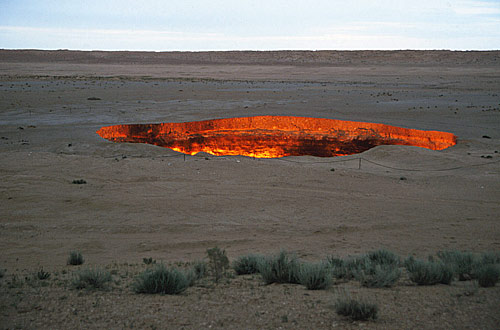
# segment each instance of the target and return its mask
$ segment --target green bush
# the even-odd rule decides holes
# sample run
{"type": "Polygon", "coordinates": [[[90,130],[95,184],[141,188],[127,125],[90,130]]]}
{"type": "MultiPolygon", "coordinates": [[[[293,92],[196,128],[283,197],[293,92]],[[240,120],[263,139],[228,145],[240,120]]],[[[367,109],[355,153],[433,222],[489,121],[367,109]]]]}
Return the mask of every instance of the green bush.
{"type": "Polygon", "coordinates": [[[0,269],[0,278],[3,278],[5,276],[6,270],[4,269],[0,269]]]}
{"type": "Polygon", "coordinates": [[[83,289],[87,288],[92,289],[102,289],[106,288],[107,284],[112,280],[112,276],[108,271],[98,268],[87,268],[75,272],[74,277],[72,283],[73,287],[77,289],[83,289]]]}
{"type": "Polygon", "coordinates": [[[319,290],[326,289],[331,286],[332,281],[332,277],[330,268],[329,264],[325,263],[304,263],[299,266],[298,272],[297,276],[300,284],[304,285],[309,290],[319,290]]]}
{"type": "Polygon", "coordinates": [[[335,305],[335,309],[337,314],[341,315],[346,316],[353,320],[362,320],[364,321],[372,319],[375,320],[378,315],[378,306],[375,304],[361,300],[357,300],[347,296],[338,299],[335,305]]]}
{"type": "Polygon", "coordinates": [[[137,293],[145,293],[152,294],[156,293],[167,294],[179,294],[186,290],[192,283],[192,279],[188,278],[184,273],[177,269],[167,269],[167,267],[162,264],[158,264],[153,268],[145,271],[137,276],[133,285],[133,290],[137,293]]]}
{"type": "Polygon", "coordinates": [[[453,268],[449,265],[442,262],[426,261],[416,260],[414,259],[410,261],[405,261],[405,266],[409,274],[410,280],[415,283],[419,285],[432,285],[440,283],[441,284],[450,284],[453,278],[453,268]]]}
{"type": "Polygon", "coordinates": [[[298,284],[299,282],[297,276],[298,270],[300,265],[298,260],[296,256],[285,251],[281,251],[278,255],[274,256],[270,256],[262,258],[258,265],[259,272],[263,279],[266,284],[279,283],[289,283],[298,284]]]}
{"type": "Polygon", "coordinates": [[[232,262],[232,266],[235,271],[237,275],[253,274],[259,272],[258,267],[259,262],[261,262],[264,256],[253,254],[241,256],[232,262]]]}
{"type": "Polygon", "coordinates": [[[369,287],[379,288],[386,287],[392,287],[399,279],[401,275],[401,272],[398,267],[394,264],[387,264],[383,265],[377,264],[371,264],[359,269],[355,272],[354,277],[362,286],[369,287]]]}
{"type": "Polygon", "coordinates": [[[500,273],[499,266],[495,264],[486,264],[477,270],[477,276],[478,284],[482,287],[491,287],[495,286],[499,279],[500,275],[500,273]]]}
{"type": "Polygon", "coordinates": [[[80,265],[84,263],[84,259],[80,251],[71,251],[67,261],[68,266],[69,265],[80,265]]]}

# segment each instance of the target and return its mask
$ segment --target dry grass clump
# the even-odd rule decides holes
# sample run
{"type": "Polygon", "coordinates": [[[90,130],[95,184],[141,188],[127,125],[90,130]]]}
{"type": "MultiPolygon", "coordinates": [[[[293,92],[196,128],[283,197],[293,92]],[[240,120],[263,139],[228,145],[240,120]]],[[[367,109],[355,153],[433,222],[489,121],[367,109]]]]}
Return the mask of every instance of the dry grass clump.
{"type": "Polygon", "coordinates": [[[229,266],[229,260],[224,249],[221,249],[217,247],[213,247],[215,248],[207,249],[206,252],[209,260],[208,264],[208,268],[213,277],[216,284],[219,283],[220,279],[226,275],[227,270],[229,266]]]}
{"type": "Polygon", "coordinates": [[[75,272],[72,284],[75,289],[105,289],[108,283],[111,282],[112,278],[111,274],[107,271],[100,268],[88,268],[75,272]]]}
{"type": "Polygon", "coordinates": [[[154,268],[148,269],[137,276],[133,285],[133,290],[137,293],[142,293],[153,294],[157,293],[166,294],[179,294],[186,290],[193,282],[192,278],[190,278],[183,272],[175,268],[169,269],[164,264],[157,264],[154,268]]]}

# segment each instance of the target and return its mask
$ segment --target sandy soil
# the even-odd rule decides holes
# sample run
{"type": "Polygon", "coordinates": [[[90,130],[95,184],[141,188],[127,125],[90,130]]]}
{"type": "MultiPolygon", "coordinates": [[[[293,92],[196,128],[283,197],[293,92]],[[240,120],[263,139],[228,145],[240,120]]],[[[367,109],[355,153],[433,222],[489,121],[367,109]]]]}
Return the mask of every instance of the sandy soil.
{"type": "Polygon", "coordinates": [[[496,328],[500,322],[500,288],[480,289],[472,296],[464,295],[464,283],[426,288],[413,286],[403,281],[394,289],[360,290],[356,283],[341,284],[353,291],[368,292],[381,303],[381,318],[373,323],[348,323],[330,309],[336,291],[307,292],[300,286],[263,286],[257,277],[239,278],[216,288],[196,287],[181,296],[138,296],[119,284],[110,292],[76,292],[67,288],[66,259],[70,250],[82,250],[87,264],[108,266],[128,281],[127,275],[139,271],[143,256],[170,262],[187,262],[204,257],[206,248],[224,247],[230,258],[252,252],[271,253],[284,249],[295,251],[302,259],[317,260],[333,254],[344,256],[383,247],[400,254],[422,256],[446,249],[481,251],[500,250],[500,134],[500,52],[324,52],[136,53],[0,51],[0,267],[8,270],[1,282],[0,325],[5,328],[142,327],[205,328],[209,326],[231,328],[327,328],[331,327],[436,328],[496,328]],[[289,115],[375,122],[410,128],[447,131],[458,135],[458,145],[440,152],[413,147],[381,146],[358,155],[333,158],[296,157],[264,160],[243,157],[185,156],[164,148],[137,144],[115,144],[102,139],[94,132],[104,125],[135,123],[175,122],[256,115],[289,115]],[[11,275],[25,276],[40,268],[59,273],[47,287],[25,285],[18,289],[5,285],[11,275]],[[74,179],[86,179],[87,185],[71,184],[74,179]]]}

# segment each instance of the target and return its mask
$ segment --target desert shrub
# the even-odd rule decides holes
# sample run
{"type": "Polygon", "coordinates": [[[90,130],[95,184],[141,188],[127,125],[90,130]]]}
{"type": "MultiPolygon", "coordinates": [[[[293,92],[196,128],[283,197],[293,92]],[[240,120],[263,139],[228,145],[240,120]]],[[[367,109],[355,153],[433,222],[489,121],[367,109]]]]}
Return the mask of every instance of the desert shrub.
{"type": "Polygon", "coordinates": [[[80,251],[71,251],[67,261],[68,266],[69,265],[80,265],[84,263],[84,259],[80,251]]]}
{"type": "Polygon", "coordinates": [[[233,261],[232,266],[235,271],[237,275],[252,274],[257,273],[259,272],[258,267],[259,262],[262,260],[263,256],[254,254],[248,254],[250,255],[246,255],[238,257],[237,259],[233,261]]]}
{"type": "Polygon", "coordinates": [[[73,287],[77,289],[86,289],[84,288],[93,289],[102,289],[106,288],[107,284],[112,280],[112,276],[108,271],[98,268],[86,268],[78,271],[74,273],[74,277],[72,283],[73,287]]]}
{"type": "Polygon", "coordinates": [[[371,268],[373,264],[366,256],[355,256],[349,257],[345,259],[341,270],[339,272],[345,279],[349,280],[354,278],[356,274],[363,270],[371,268]]]}
{"type": "Polygon", "coordinates": [[[285,251],[281,251],[278,255],[272,256],[268,256],[261,259],[258,265],[258,269],[263,279],[266,284],[279,283],[292,283],[296,284],[299,283],[297,276],[299,266],[300,266],[299,262],[296,256],[285,251]]]}
{"type": "Polygon", "coordinates": [[[337,314],[341,315],[346,316],[353,320],[365,320],[376,319],[378,315],[378,307],[376,304],[368,302],[363,299],[352,299],[349,295],[345,295],[337,300],[335,304],[335,309],[337,314]]]}
{"type": "Polygon", "coordinates": [[[186,276],[189,282],[189,286],[193,286],[196,282],[204,277],[208,274],[208,267],[205,261],[196,261],[185,273],[186,276]]]}
{"type": "Polygon", "coordinates": [[[154,268],[145,270],[145,271],[137,276],[132,286],[133,290],[137,293],[145,293],[152,294],[156,293],[167,294],[179,294],[186,290],[190,285],[192,280],[181,271],[177,269],[167,269],[167,267],[162,264],[157,264],[154,268]]]}
{"type": "Polygon", "coordinates": [[[495,264],[487,264],[480,267],[477,271],[477,276],[478,284],[482,287],[491,287],[495,286],[499,279],[500,275],[500,273],[499,266],[495,264]]]}
{"type": "Polygon", "coordinates": [[[218,283],[221,278],[225,275],[227,270],[229,266],[229,261],[227,256],[225,250],[216,247],[206,250],[209,261],[209,268],[214,278],[214,283],[218,283]]]}
{"type": "Polygon", "coordinates": [[[204,277],[208,274],[208,266],[206,262],[199,260],[200,261],[196,261],[193,265],[192,268],[197,279],[200,279],[204,277]]]}
{"type": "Polygon", "coordinates": [[[372,265],[365,264],[364,268],[359,268],[354,274],[354,278],[359,281],[362,286],[379,288],[386,287],[392,287],[399,279],[401,275],[401,272],[397,266],[389,264],[384,265],[376,264],[370,264],[372,265]]]}
{"type": "Polygon", "coordinates": [[[481,262],[483,265],[490,264],[500,264],[500,252],[496,252],[488,251],[490,252],[485,252],[481,254],[481,262]]]}
{"type": "Polygon", "coordinates": [[[74,184],[85,184],[87,183],[86,180],[82,179],[76,179],[71,182],[74,184]]]}
{"type": "Polygon", "coordinates": [[[482,263],[478,256],[470,252],[465,252],[457,251],[451,250],[453,251],[441,251],[437,254],[440,259],[445,263],[452,266],[455,273],[460,281],[469,280],[476,278],[476,270],[481,267],[482,263]]]}
{"type": "Polygon", "coordinates": [[[407,269],[408,272],[412,272],[414,268],[413,268],[417,260],[412,256],[408,256],[403,262],[403,266],[407,269]]]}
{"type": "Polygon", "coordinates": [[[43,270],[43,268],[39,270],[36,274],[36,278],[40,280],[44,280],[49,278],[51,274],[50,273],[43,270]]]}
{"type": "Polygon", "coordinates": [[[4,269],[0,269],[0,278],[3,278],[5,276],[6,270],[4,269]]]}
{"type": "Polygon", "coordinates": [[[143,258],[143,263],[147,265],[156,264],[156,260],[155,260],[151,257],[147,258],[143,258]]]}
{"type": "Polygon", "coordinates": [[[16,274],[14,274],[8,283],[8,287],[11,288],[20,288],[24,286],[25,282],[23,279],[16,274]]]}
{"type": "Polygon", "coordinates": [[[332,277],[330,268],[329,264],[323,262],[321,263],[304,263],[299,266],[297,276],[300,284],[304,285],[308,290],[317,290],[326,289],[331,286],[332,281],[332,277]]]}
{"type": "Polygon", "coordinates": [[[334,278],[343,279],[348,277],[348,272],[344,260],[338,257],[334,256],[331,256],[327,257],[326,262],[329,264],[332,275],[334,278]]]}
{"type": "Polygon", "coordinates": [[[411,281],[419,285],[432,285],[440,283],[443,284],[450,284],[454,274],[453,269],[450,265],[442,262],[428,261],[416,260],[414,259],[410,261],[405,261],[405,267],[409,273],[409,277],[411,281]]]}
{"type": "Polygon", "coordinates": [[[372,251],[366,254],[366,256],[373,264],[384,265],[395,266],[395,267],[399,266],[400,262],[400,257],[393,253],[393,252],[383,249],[379,249],[379,250],[372,251]]]}

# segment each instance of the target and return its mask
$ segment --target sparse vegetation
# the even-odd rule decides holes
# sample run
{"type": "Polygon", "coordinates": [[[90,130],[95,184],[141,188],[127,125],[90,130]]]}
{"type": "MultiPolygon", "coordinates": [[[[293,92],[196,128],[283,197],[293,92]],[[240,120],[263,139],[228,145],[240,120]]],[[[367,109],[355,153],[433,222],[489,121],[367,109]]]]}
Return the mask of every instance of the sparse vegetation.
{"type": "Polygon", "coordinates": [[[4,269],[0,269],[0,278],[3,278],[5,276],[6,270],[4,269]]]}
{"type": "Polygon", "coordinates": [[[482,287],[491,287],[495,286],[499,279],[500,275],[500,273],[499,266],[495,264],[486,264],[477,270],[477,276],[478,284],[482,287]]]}
{"type": "Polygon", "coordinates": [[[41,268],[36,274],[36,278],[40,280],[45,280],[49,278],[51,274],[50,273],[43,270],[43,268],[41,268]]]}
{"type": "Polygon", "coordinates": [[[16,274],[13,274],[9,282],[8,283],[8,287],[11,288],[22,288],[25,283],[23,279],[16,274]]]}
{"type": "Polygon", "coordinates": [[[142,293],[153,294],[157,293],[166,294],[179,294],[186,290],[191,284],[192,280],[181,271],[174,268],[169,270],[164,264],[158,264],[152,269],[148,269],[137,276],[133,285],[133,290],[137,293],[142,293]]]}
{"type": "Polygon", "coordinates": [[[295,284],[299,283],[297,276],[300,264],[296,256],[285,251],[281,251],[278,255],[274,256],[269,256],[265,257],[260,261],[258,266],[259,272],[263,279],[266,284],[279,283],[291,283],[295,284]]]}
{"type": "Polygon", "coordinates": [[[453,268],[448,264],[438,261],[427,261],[417,260],[411,257],[405,261],[405,266],[409,274],[410,280],[415,283],[419,285],[432,285],[440,283],[441,284],[450,284],[453,278],[453,268]]]}
{"type": "Polygon", "coordinates": [[[208,256],[209,262],[209,268],[212,275],[215,283],[219,283],[220,279],[225,276],[227,270],[229,266],[229,261],[224,250],[216,247],[206,250],[208,256]]]}
{"type": "Polygon", "coordinates": [[[71,182],[74,184],[85,184],[87,183],[86,180],[82,179],[76,179],[71,182]]]}
{"type": "Polygon", "coordinates": [[[147,265],[154,264],[156,264],[156,260],[155,260],[151,257],[147,258],[143,258],[143,263],[147,265]]]}
{"type": "Polygon", "coordinates": [[[80,251],[71,251],[67,261],[68,266],[69,265],[80,265],[84,263],[84,259],[80,251]]]}
{"type": "Polygon", "coordinates": [[[111,274],[107,271],[100,268],[87,268],[75,272],[72,284],[75,289],[105,289],[109,282],[111,282],[112,278],[111,274]]]}
{"type": "Polygon", "coordinates": [[[252,274],[259,272],[258,267],[259,262],[261,262],[264,256],[253,254],[248,255],[240,256],[234,262],[233,260],[232,266],[235,271],[237,275],[252,274]]]}
{"type": "Polygon", "coordinates": [[[309,290],[319,290],[326,289],[331,286],[332,281],[332,277],[330,268],[329,264],[323,262],[321,263],[304,263],[299,266],[298,274],[298,278],[299,282],[303,285],[309,290]]]}
{"type": "Polygon", "coordinates": [[[378,306],[363,299],[354,299],[348,294],[346,294],[339,298],[335,304],[335,309],[337,314],[342,315],[348,317],[353,320],[362,320],[364,321],[372,319],[373,320],[377,319],[378,315],[378,306]]]}

